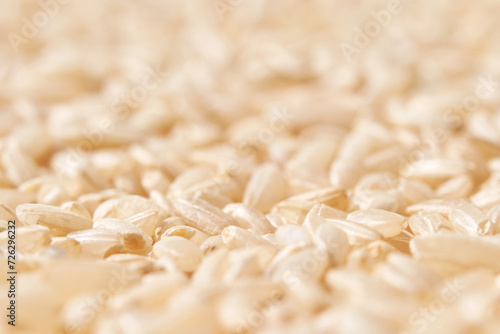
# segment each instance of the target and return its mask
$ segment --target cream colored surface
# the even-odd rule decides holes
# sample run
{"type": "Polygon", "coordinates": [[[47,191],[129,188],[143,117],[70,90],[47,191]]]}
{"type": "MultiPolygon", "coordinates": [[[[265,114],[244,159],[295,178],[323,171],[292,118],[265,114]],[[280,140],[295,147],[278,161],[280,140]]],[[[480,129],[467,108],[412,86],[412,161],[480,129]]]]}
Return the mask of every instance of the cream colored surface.
{"type": "Polygon", "coordinates": [[[245,334],[358,334],[455,334],[500,334],[500,2],[493,0],[466,1],[228,0],[87,0],[0,1],[0,275],[7,273],[8,220],[17,220],[17,327],[7,326],[7,280],[0,279],[0,333],[47,334],[245,334]]]}

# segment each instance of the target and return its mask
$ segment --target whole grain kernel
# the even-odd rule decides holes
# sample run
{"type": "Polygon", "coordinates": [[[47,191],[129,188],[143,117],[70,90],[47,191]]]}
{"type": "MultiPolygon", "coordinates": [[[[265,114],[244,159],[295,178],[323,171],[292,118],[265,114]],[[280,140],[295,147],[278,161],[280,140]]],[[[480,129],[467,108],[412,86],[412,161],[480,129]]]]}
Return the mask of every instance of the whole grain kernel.
{"type": "Polygon", "coordinates": [[[182,237],[176,236],[170,236],[162,239],[154,244],[153,251],[154,256],[160,259],[165,258],[172,260],[177,268],[182,271],[189,272],[194,272],[202,260],[203,256],[202,253],[196,244],[182,237]]]}
{"type": "Polygon", "coordinates": [[[499,1],[414,1],[410,4],[337,1],[119,1],[46,1],[38,5],[24,1],[0,1],[0,104],[0,259],[4,262],[0,294],[14,307],[0,323],[0,333],[12,333],[11,318],[21,333],[54,334],[162,334],[279,334],[500,333],[500,168],[499,1]]]}

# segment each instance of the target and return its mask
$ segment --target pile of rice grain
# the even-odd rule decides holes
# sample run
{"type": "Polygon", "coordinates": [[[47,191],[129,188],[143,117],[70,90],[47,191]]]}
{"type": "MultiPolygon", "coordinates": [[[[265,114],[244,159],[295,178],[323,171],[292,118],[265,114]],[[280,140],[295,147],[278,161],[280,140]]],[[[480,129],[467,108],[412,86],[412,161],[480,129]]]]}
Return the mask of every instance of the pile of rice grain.
{"type": "Polygon", "coordinates": [[[8,220],[16,220],[16,328],[7,324],[9,282],[0,279],[0,333],[47,334],[217,334],[309,334],[420,334],[500,334],[500,26],[498,1],[372,1],[154,0],[30,1],[1,1],[0,7],[0,125],[0,277],[8,275],[8,220]]]}

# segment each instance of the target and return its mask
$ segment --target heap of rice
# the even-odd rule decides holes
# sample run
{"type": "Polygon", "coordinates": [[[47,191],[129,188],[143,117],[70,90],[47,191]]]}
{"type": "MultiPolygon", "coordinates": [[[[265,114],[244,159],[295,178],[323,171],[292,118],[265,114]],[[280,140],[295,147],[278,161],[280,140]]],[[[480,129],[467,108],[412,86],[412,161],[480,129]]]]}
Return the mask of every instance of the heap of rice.
{"type": "Polygon", "coordinates": [[[361,1],[293,0],[103,1],[35,0],[0,2],[0,161],[0,265],[2,277],[8,277],[8,222],[16,220],[16,297],[8,298],[9,281],[0,279],[1,333],[73,334],[318,333],[400,333],[495,334],[500,332],[500,2],[492,0],[468,1],[361,1]],[[13,299],[16,304],[16,327],[10,326],[6,308],[13,299]]]}

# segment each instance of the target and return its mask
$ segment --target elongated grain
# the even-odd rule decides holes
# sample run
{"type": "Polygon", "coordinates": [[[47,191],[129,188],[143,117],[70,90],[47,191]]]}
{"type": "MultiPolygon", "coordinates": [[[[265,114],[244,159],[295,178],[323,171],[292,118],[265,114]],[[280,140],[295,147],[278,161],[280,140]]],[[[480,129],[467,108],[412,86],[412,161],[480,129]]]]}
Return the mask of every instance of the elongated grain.
{"type": "Polygon", "coordinates": [[[93,223],[90,219],[80,216],[57,207],[39,204],[21,204],[16,209],[16,215],[23,224],[29,225],[40,224],[48,227],[56,233],[65,234],[70,232],[88,229],[92,227],[93,223]]]}
{"type": "Polygon", "coordinates": [[[206,255],[218,249],[221,249],[226,248],[225,244],[221,235],[216,235],[218,236],[213,236],[206,239],[200,246],[200,250],[206,255]]]}
{"type": "Polygon", "coordinates": [[[472,203],[465,202],[458,205],[455,209],[450,212],[449,217],[450,222],[453,229],[458,232],[473,235],[483,235],[491,233],[491,223],[487,214],[478,207],[472,203]]]}
{"type": "Polygon", "coordinates": [[[347,234],[349,241],[350,245],[362,245],[368,243],[372,241],[381,239],[383,236],[381,233],[365,225],[347,220],[348,219],[325,219],[325,222],[331,224],[336,227],[342,230],[347,234]]]}
{"type": "MultiPolygon", "coordinates": [[[[40,226],[35,225],[29,226],[17,227],[15,236],[16,236],[17,243],[13,245],[15,245],[15,251],[23,253],[32,253],[38,251],[44,247],[50,245],[51,241],[49,234],[49,229],[44,226],[40,226]]],[[[8,233],[8,231],[0,232],[0,245],[7,249],[9,240],[13,240],[9,237],[13,234],[8,233]]]]}
{"type": "Polygon", "coordinates": [[[292,201],[298,201],[311,202],[314,204],[322,204],[327,205],[336,209],[343,211],[347,210],[349,203],[347,196],[344,190],[340,190],[336,188],[324,188],[317,190],[311,191],[300,194],[287,198],[287,200],[292,201]]]}
{"type": "Polygon", "coordinates": [[[425,180],[445,179],[465,175],[468,171],[468,164],[464,161],[449,159],[427,159],[423,160],[420,160],[409,165],[403,170],[403,177],[425,180]]]}
{"type": "Polygon", "coordinates": [[[164,212],[165,211],[151,200],[137,195],[125,195],[105,201],[96,208],[93,217],[94,219],[109,218],[126,219],[145,211],[154,210],[158,212],[161,217],[164,212]]]}
{"type": "Polygon", "coordinates": [[[488,216],[492,224],[491,231],[492,229],[492,234],[496,234],[495,235],[500,233],[500,205],[496,205],[488,211],[488,216]]]}
{"type": "Polygon", "coordinates": [[[275,232],[275,240],[278,244],[285,245],[298,245],[307,246],[312,244],[312,240],[311,236],[305,227],[301,226],[291,225],[285,225],[277,228],[275,232]]]}
{"type": "Polygon", "coordinates": [[[230,215],[240,227],[253,231],[257,233],[262,234],[272,233],[275,229],[271,224],[264,214],[257,210],[246,205],[242,203],[233,203],[228,205],[224,207],[224,212],[230,215]]]}
{"type": "Polygon", "coordinates": [[[102,258],[109,256],[109,255],[117,253],[123,250],[124,244],[123,236],[118,232],[107,229],[93,228],[69,233],[66,237],[76,240],[81,246],[82,254],[93,257],[102,258]]]}
{"type": "Polygon", "coordinates": [[[161,238],[165,238],[171,236],[179,236],[190,240],[199,246],[201,246],[208,237],[209,239],[209,235],[195,228],[188,226],[182,225],[178,225],[168,229],[162,234],[161,238]]]}
{"type": "Polygon", "coordinates": [[[0,189],[0,202],[12,209],[15,210],[18,205],[28,203],[36,203],[36,195],[32,193],[19,191],[14,189],[0,189]]]}
{"type": "Polygon", "coordinates": [[[150,251],[152,246],[153,242],[152,238],[150,237],[143,231],[138,227],[126,221],[112,218],[103,218],[95,221],[93,225],[94,229],[105,229],[118,232],[123,238],[125,250],[134,253],[144,254],[150,251]]]}
{"type": "Polygon", "coordinates": [[[458,199],[465,198],[469,196],[474,186],[474,182],[470,176],[466,175],[462,175],[451,179],[444,183],[436,190],[436,194],[439,198],[444,199],[458,199]]]}
{"type": "Polygon", "coordinates": [[[256,169],[246,187],[243,198],[243,202],[247,205],[256,209],[263,213],[269,212],[273,206],[275,204],[284,198],[286,194],[286,185],[281,172],[276,165],[268,163],[260,166],[256,169]]]}
{"type": "Polygon", "coordinates": [[[388,255],[386,263],[383,264],[377,268],[377,275],[388,284],[404,291],[421,294],[430,289],[438,282],[438,277],[426,267],[410,257],[410,256],[398,253],[392,253],[388,255]]]}
{"type": "Polygon", "coordinates": [[[329,254],[332,265],[339,265],[344,263],[347,255],[350,249],[348,237],[344,231],[337,227],[336,228],[333,224],[325,223],[319,225],[315,232],[313,236],[314,243],[318,248],[323,249],[329,254]]]}
{"type": "Polygon", "coordinates": [[[297,288],[303,282],[317,281],[321,278],[328,267],[328,257],[327,253],[320,249],[306,249],[291,254],[280,261],[274,261],[266,270],[265,275],[270,278],[273,282],[283,282],[291,289],[297,288]]]}
{"type": "Polygon", "coordinates": [[[437,213],[433,213],[422,211],[411,216],[408,221],[409,222],[409,226],[413,234],[417,235],[432,234],[437,232],[441,227],[446,226],[451,226],[448,220],[441,215],[437,213]]]}
{"type": "Polygon", "coordinates": [[[299,225],[303,224],[308,212],[311,210],[315,203],[308,201],[294,200],[290,200],[286,199],[286,200],[280,202],[272,209],[271,213],[276,213],[281,219],[283,224],[288,224],[299,225]]]}
{"type": "Polygon", "coordinates": [[[406,219],[402,216],[388,211],[377,209],[369,209],[352,212],[347,216],[347,220],[362,224],[368,226],[381,233],[385,237],[391,237],[395,236],[399,234],[407,227],[408,223],[406,219]]]}
{"type": "Polygon", "coordinates": [[[410,248],[413,256],[420,260],[432,260],[444,261],[464,268],[485,267],[496,271],[500,271],[500,263],[498,259],[500,255],[500,244],[492,242],[482,237],[445,233],[447,234],[430,234],[417,237],[410,241],[410,248]]]}
{"type": "Polygon", "coordinates": [[[173,261],[178,269],[187,272],[194,272],[201,262],[203,257],[202,253],[196,244],[184,238],[177,236],[171,236],[162,239],[154,244],[153,249],[153,254],[158,258],[167,258],[173,261]]]}
{"type": "Polygon", "coordinates": [[[66,202],[61,205],[61,209],[62,209],[88,219],[92,219],[91,215],[85,207],[77,202],[71,201],[70,202],[66,202]]]}
{"type": "Polygon", "coordinates": [[[67,237],[55,237],[51,239],[51,241],[50,246],[55,247],[63,249],[68,255],[76,257],[80,255],[82,251],[82,247],[79,242],[75,239],[67,237]]]}
{"type": "Polygon", "coordinates": [[[445,200],[435,199],[433,200],[425,201],[420,203],[409,206],[406,210],[407,215],[412,215],[421,211],[425,211],[429,212],[442,214],[444,216],[448,216],[459,204],[463,202],[463,200],[445,200]]]}
{"type": "Polygon", "coordinates": [[[187,224],[200,230],[210,235],[220,234],[225,227],[235,224],[234,220],[220,209],[200,199],[192,200],[178,199],[174,204],[175,210],[187,220],[187,224]]]}
{"type": "Polygon", "coordinates": [[[136,285],[124,291],[120,294],[114,296],[109,302],[112,309],[117,311],[129,308],[138,308],[146,310],[152,310],[163,305],[167,301],[177,292],[186,285],[187,281],[186,276],[180,273],[159,273],[146,276],[136,285]]]}
{"type": "Polygon", "coordinates": [[[236,226],[229,226],[223,229],[221,234],[223,242],[227,247],[231,249],[247,247],[251,247],[257,245],[272,246],[269,242],[256,233],[243,229],[236,226]]]}
{"type": "Polygon", "coordinates": [[[143,212],[142,212],[130,217],[124,219],[131,224],[138,227],[145,233],[152,238],[154,235],[154,233],[159,223],[159,216],[157,210],[148,210],[143,212]]]}

